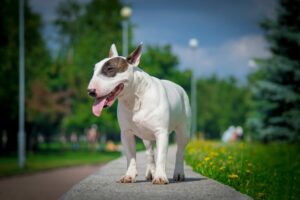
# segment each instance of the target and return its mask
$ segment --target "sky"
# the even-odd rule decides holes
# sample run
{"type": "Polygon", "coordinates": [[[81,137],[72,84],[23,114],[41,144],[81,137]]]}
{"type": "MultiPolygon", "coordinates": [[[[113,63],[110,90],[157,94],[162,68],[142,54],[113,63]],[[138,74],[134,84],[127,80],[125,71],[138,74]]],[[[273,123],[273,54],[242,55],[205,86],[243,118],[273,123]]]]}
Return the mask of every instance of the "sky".
{"type": "MultiPolygon", "coordinates": [[[[234,76],[241,81],[245,81],[248,73],[252,70],[257,67],[252,60],[254,58],[264,58],[269,56],[268,45],[264,38],[264,33],[258,24],[263,18],[273,18],[276,14],[276,0],[172,0],[122,0],[123,4],[132,6],[132,15],[130,19],[136,26],[134,30],[134,42],[137,44],[141,42],[147,45],[158,45],[171,44],[173,53],[177,55],[180,61],[179,68],[183,70],[191,68],[195,71],[196,77],[209,76],[215,74],[220,77],[234,76]],[[197,49],[193,50],[188,46],[190,38],[195,38],[199,41],[197,49]]],[[[55,48],[55,37],[57,30],[51,25],[51,21],[55,18],[55,9],[61,0],[53,0],[49,1],[39,0],[30,0],[30,4],[33,10],[41,14],[46,25],[43,31],[44,36],[48,42],[49,48],[55,48]]],[[[83,3],[90,1],[88,0],[78,0],[83,3]]]]}

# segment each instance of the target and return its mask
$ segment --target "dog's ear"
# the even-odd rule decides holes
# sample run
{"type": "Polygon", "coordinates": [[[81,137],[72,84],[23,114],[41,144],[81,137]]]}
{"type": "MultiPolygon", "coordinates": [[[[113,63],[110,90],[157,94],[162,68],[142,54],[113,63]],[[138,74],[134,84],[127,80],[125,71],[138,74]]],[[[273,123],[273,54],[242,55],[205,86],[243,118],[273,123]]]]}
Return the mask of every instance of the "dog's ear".
{"type": "Polygon", "coordinates": [[[109,57],[114,57],[118,56],[118,54],[115,44],[112,44],[109,52],[109,57]]]}
{"type": "Polygon", "coordinates": [[[140,58],[142,53],[142,42],[126,59],[128,63],[134,66],[138,66],[139,62],[140,62],[140,58]]]}

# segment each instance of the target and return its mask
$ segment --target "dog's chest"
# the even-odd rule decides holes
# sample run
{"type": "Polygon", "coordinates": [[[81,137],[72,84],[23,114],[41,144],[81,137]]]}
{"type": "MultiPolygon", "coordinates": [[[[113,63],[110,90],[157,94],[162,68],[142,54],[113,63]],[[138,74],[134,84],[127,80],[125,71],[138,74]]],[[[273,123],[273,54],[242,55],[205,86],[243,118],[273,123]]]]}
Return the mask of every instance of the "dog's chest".
{"type": "Polygon", "coordinates": [[[129,110],[121,109],[120,113],[121,121],[120,125],[123,130],[132,132],[137,136],[142,139],[151,140],[155,140],[155,136],[154,135],[155,131],[153,122],[153,118],[150,116],[148,111],[141,108],[141,105],[135,107],[139,109],[129,110]]]}
{"type": "Polygon", "coordinates": [[[155,131],[154,126],[151,120],[152,119],[149,119],[141,113],[135,113],[133,116],[131,122],[131,126],[133,130],[134,128],[134,134],[142,139],[151,140],[155,140],[155,131]]]}

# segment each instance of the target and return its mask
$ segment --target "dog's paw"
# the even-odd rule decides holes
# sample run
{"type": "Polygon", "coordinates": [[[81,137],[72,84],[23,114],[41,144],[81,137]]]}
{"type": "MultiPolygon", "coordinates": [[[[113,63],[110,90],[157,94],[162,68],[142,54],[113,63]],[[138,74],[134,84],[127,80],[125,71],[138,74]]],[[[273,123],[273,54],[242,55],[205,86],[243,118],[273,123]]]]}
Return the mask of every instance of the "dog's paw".
{"type": "Polygon", "coordinates": [[[185,176],[184,173],[174,173],[173,177],[174,181],[178,182],[183,181],[185,180],[185,176]]]}
{"type": "Polygon", "coordinates": [[[135,178],[129,175],[126,175],[122,177],[118,182],[119,183],[134,183],[135,182],[135,178]]]}
{"type": "Polygon", "coordinates": [[[168,177],[162,176],[155,176],[153,180],[152,181],[153,184],[158,184],[163,185],[164,184],[168,184],[169,182],[167,178],[168,177]]]}

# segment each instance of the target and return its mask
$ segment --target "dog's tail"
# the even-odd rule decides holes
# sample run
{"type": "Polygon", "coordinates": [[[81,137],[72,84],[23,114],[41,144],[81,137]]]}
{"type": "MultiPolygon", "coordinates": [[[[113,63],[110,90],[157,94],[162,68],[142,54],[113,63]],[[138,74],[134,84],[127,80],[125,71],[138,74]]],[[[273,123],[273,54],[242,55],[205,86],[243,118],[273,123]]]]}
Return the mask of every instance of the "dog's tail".
{"type": "Polygon", "coordinates": [[[189,133],[190,134],[189,137],[191,136],[191,118],[192,120],[191,112],[191,107],[189,102],[189,98],[185,91],[183,93],[184,105],[185,113],[187,118],[186,122],[187,120],[187,125],[189,133]]]}

